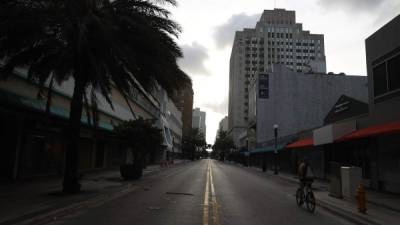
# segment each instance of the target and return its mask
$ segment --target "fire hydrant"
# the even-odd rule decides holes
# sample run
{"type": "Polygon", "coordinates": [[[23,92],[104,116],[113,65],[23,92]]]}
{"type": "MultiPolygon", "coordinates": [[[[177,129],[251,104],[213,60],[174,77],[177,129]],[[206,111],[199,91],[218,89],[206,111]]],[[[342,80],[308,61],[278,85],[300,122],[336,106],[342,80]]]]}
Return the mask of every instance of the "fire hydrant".
{"type": "Polygon", "coordinates": [[[366,194],[364,188],[362,184],[359,184],[357,188],[357,197],[358,211],[364,214],[365,214],[367,210],[366,205],[366,194]]]}

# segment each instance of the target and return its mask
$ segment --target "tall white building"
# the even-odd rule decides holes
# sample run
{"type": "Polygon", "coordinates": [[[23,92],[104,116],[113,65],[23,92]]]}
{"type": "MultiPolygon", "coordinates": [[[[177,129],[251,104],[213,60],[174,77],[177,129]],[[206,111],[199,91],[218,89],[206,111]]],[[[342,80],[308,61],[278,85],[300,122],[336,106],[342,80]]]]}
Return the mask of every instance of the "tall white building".
{"type": "Polygon", "coordinates": [[[321,34],[312,34],[308,31],[303,30],[301,23],[296,23],[295,15],[295,11],[288,11],[284,9],[276,9],[272,10],[265,10],[254,28],[246,28],[242,31],[236,31],[230,61],[229,105],[229,110],[228,114],[229,122],[229,133],[237,145],[238,139],[247,129],[249,118],[248,119],[249,107],[249,88],[250,80],[254,78],[259,72],[272,71],[275,64],[282,64],[294,71],[306,73],[326,73],[326,65],[324,47],[324,36],[321,34]]]}
{"type": "Polygon", "coordinates": [[[192,119],[192,128],[196,128],[205,135],[203,136],[206,137],[206,112],[202,111],[200,111],[200,108],[195,108],[194,110],[193,108],[192,119]]]}

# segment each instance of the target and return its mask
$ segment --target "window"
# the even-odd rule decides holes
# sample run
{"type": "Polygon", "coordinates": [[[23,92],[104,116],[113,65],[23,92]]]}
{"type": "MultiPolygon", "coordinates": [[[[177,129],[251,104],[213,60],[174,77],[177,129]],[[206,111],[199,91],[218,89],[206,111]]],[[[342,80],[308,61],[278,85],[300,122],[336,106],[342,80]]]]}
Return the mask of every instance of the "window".
{"type": "Polygon", "coordinates": [[[387,62],[388,77],[389,91],[394,91],[392,90],[400,89],[400,54],[395,57],[391,59],[387,62]]]}
{"type": "Polygon", "coordinates": [[[376,97],[385,93],[388,91],[387,85],[386,70],[386,65],[387,64],[383,63],[373,68],[373,73],[374,91],[374,96],[376,97]]]}

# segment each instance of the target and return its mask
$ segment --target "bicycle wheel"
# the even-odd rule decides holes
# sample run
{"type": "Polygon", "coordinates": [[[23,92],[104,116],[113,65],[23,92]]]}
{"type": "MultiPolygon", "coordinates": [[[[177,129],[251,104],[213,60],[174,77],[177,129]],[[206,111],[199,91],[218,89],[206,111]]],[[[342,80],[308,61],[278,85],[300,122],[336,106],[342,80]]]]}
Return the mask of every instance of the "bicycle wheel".
{"type": "Polygon", "coordinates": [[[306,197],[306,205],[308,210],[313,213],[315,211],[316,203],[314,195],[312,191],[308,191],[306,197]]]}
{"type": "Polygon", "coordinates": [[[303,205],[304,201],[303,197],[304,195],[303,190],[300,188],[298,188],[296,192],[296,202],[299,207],[303,205]]]}

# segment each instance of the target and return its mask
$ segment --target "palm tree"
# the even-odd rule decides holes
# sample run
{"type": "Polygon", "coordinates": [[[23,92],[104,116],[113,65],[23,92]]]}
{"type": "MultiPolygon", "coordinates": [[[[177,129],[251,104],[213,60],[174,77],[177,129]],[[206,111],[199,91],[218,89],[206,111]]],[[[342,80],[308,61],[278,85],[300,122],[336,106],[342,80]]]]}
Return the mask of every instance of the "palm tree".
{"type": "Polygon", "coordinates": [[[34,81],[43,88],[48,81],[53,79],[60,84],[71,77],[74,81],[74,88],[70,106],[69,125],[66,129],[66,165],[63,184],[63,191],[70,193],[78,192],[81,188],[78,181],[77,170],[80,124],[83,106],[83,100],[87,95],[94,96],[96,92],[102,94],[111,105],[110,92],[114,85],[124,96],[131,94],[132,88],[140,83],[146,90],[151,91],[157,83],[169,93],[190,81],[187,75],[179,69],[176,61],[182,54],[174,39],[180,32],[180,26],[169,18],[170,12],[161,7],[165,4],[175,5],[175,0],[8,0],[0,2],[0,57],[5,64],[2,70],[2,77],[6,78],[12,74],[14,68],[21,66],[28,68],[28,78],[34,81]]]}

